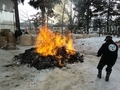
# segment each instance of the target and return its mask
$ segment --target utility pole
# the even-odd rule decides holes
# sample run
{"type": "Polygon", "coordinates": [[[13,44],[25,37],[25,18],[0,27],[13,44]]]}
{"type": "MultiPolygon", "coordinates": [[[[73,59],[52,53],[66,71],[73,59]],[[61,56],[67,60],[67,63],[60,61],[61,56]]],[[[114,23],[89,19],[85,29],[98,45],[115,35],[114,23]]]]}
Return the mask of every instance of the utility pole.
{"type": "Polygon", "coordinates": [[[109,22],[110,10],[110,0],[109,0],[108,5],[108,10],[107,15],[108,13],[107,18],[107,32],[109,32],[109,22]]]}
{"type": "Polygon", "coordinates": [[[20,24],[19,15],[18,6],[18,2],[17,1],[19,0],[14,0],[14,5],[15,15],[15,19],[16,23],[15,21],[16,27],[19,31],[20,29],[20,24]]]}
{"type": "Polygon", "coordinates": [[[71,6],[70,11],[70,29],[72,33],[73,31],[72,32],[73,27],[73,19],[72,15],[73,11],[72,8],[73,10],[72,4],[73,6],[73,0],[71,0],[71,3],[70,8],[71,6]]]}
{"type": "Polygon", "coordinates": [[[65,0],[63,6],[64,4],[63,8],[62,17],[62,35],[63,33],[63,25],[64,21],[63,23],[64,16],[65,6],[66,2],[65,0]]]}
{"type": "Polygon", "coordinates": [[[90,4],[90,0],[88,0],[86,1],[87,5],[87,9],[86,22],[86,26],[87,34],[89,34],[89,25],[90,19],[89,15],[90,9],[89,11],[90,4]]]}

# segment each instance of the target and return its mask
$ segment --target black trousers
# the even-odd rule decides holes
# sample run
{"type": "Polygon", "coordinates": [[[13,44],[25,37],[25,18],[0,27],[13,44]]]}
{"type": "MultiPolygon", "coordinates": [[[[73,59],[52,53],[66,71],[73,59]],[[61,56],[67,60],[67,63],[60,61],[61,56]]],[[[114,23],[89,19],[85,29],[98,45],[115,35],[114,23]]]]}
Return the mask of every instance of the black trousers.
{"type": "Polygon", "coordinates": [[[105,65],[107,65],[106,70],[106,71],[111,73],[112,71],[112,69],[113,65],[110,65],[100,61],[97,67],[98,70],[102,70],[103,69],[105,65]]]}

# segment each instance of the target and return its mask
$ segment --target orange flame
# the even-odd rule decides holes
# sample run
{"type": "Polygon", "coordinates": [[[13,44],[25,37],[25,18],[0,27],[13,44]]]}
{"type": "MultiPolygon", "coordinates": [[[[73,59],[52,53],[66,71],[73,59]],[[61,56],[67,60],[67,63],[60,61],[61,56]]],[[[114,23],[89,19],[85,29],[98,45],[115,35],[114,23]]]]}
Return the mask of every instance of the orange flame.
{"type": "Polygon", "coordinates": [[[75,50],[73,46],[73,41],[71,32],[68,33],[67,37],[64,36],[60,34],[61,33],[56,31],[54,34],[47,26],[42,26],[40,29],[40,33],[39,31],[35,46],[36,48],[36,52],[39,53],[44,56],[52,55],[56,55],[58,47],[59,48],[64,47],[66,48],[66,52],[69,54],[75,54],[76,51],[75,50]]]}

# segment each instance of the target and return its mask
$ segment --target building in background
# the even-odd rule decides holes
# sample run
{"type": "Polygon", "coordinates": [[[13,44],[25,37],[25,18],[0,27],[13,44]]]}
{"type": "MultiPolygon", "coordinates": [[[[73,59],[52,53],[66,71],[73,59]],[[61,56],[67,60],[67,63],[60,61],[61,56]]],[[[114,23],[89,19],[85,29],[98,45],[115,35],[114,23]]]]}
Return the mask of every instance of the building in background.
{"type": "Polygon", "coordinates": [[[15,27],[14,29],[15,25],[14,27],[15,23],[14,25],[15,19],[14,10],[13,5],[14,7],[12,0],[0,0],[0,29],[10,29],[13,33],[14,31],[15,27]]]}

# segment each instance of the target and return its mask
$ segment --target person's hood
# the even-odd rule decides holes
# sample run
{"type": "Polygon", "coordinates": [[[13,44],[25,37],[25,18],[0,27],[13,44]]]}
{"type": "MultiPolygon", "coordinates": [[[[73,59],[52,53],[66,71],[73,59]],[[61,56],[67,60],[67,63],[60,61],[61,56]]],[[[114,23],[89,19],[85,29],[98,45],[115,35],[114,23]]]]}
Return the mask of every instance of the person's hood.
{"type": "Polygon", "coordinates": [[[112,36],[105,36],[107,37],[103,40],[106,41],[110,39],[112,40],[112,36]]]}

